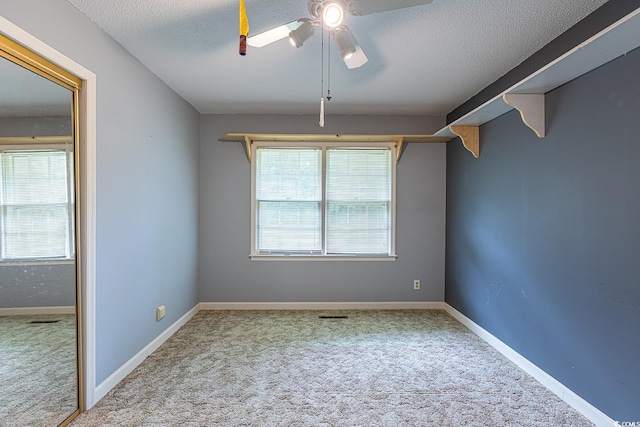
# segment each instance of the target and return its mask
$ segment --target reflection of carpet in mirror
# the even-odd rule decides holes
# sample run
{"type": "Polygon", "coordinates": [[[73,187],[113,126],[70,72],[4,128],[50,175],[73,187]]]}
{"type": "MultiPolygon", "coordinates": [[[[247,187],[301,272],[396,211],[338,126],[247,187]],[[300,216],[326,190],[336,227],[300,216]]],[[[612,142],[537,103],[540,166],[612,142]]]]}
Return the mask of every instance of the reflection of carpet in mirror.
{"type": "Polygon", "coordinates": [[[70,415],[77,407],[75,315],[22,315],[20,316],[0,316],[0,426],[56,426],[70,415]]]}

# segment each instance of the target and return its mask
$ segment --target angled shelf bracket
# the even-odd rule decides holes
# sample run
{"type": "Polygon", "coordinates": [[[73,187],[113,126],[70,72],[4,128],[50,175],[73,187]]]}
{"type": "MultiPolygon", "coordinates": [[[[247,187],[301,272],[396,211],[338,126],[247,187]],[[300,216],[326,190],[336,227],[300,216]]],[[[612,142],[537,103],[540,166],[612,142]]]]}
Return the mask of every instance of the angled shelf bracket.
{"type": "Polygon", "coordinates": [[[466,149],[472,153],[475,158],[479,158],[479,126],[467,126],[451,125],[449,128],[451,132],[458,136],[462,141],[463,145],[466,149]]]}
{"type": "Polygon", "coordinates": [[[246,152],[247,158],[250,164],[252,161],[252,149],[251,144],[252,146],[252,140],[248,137],[250,136],[245,135],[244,138],[246,152]]]}
{"type": "Polygon", "coordinates": [[[533,94],[505,93],[503,96],[503,101],[510,106],[511,106],[518,110],[525,125],[532,129],[539,138],[545,138],[545,94],[533,94]]]}
{"type": "Polygon", "coordinates": [[[404,142],[404,137],[400,136],[402,137],[399,137],[396,143],[396,159],[395,157],[396,165],[399,161],[402,153],[404,142]]]}

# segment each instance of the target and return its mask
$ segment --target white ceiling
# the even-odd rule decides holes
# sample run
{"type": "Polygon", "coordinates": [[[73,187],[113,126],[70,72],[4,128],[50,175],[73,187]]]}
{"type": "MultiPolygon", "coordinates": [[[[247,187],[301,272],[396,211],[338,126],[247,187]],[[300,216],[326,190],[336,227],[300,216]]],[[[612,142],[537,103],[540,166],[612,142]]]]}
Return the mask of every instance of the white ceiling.
{"type": "MultiPolygon", "coordinates": [[[[365,16],[347,16],[346,22],[370,60],[359,69],[347,69],[333,45],[331,52],[331,101],[325,105],[328,114],[421,114],[444,115],[497,79],[604,3],[607,0],[435,0],[430,4],[365,16]]],[[[321,37],[319,31],[298,50],[283,40],[262,48],[249,48],[245,57],[238,55],[238,0],[69,0],[201,113],[318,113],[321,94],[321,37]]],[[[245,0],[251,35],[307,15],[307,0],[257,1],[245,0]]]]}

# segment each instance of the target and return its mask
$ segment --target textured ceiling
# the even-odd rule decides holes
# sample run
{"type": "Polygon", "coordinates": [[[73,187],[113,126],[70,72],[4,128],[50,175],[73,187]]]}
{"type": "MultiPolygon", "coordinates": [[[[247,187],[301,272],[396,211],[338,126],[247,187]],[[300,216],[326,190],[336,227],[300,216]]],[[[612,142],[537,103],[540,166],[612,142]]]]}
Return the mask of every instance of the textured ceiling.
{"type": "MultiPolygon", "coordinates": [[[[607,0],[434,0],[431,4],[365,16],[347,16],[346,22],[370,60],[361,68],[349,70],[340,59],[336,48],[330,50],[332,100],[327,105],[327,113],[376,114],[446,114],[498,78],[600,6],[607,0]]],[[[316,113],[321,95],[321,37],[319,31],[299,49],[292,47],[285,39],[262,48],[249,48],[245,58],[238,55],[238,0],[109,0],[69,0],[173,89],[202,113],[316,113]]],[[[252,35],[294,19],[308,16],[306,0],[259,1],[245,0],[252,35]]]]}

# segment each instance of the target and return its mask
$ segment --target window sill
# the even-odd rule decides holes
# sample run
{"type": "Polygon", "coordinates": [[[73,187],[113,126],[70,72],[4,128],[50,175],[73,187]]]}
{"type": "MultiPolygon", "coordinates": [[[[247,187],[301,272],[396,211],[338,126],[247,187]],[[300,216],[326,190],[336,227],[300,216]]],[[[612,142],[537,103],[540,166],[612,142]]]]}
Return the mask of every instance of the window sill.
{"type": "Polygon", "coordinates": [[[9,259],[5,260],[0,260],[0,267],[17,266],[42,265],[52,265],[71,264],[75,264],[75,259],[26,259],[22,260],[16,259],[9,259]]]}
{"type": "Polygon", "coordinates": [[[398,255],[371,256],[331,255],[315,255],[317,256],[309,255],[250,255],[249,258],[253,261],[395,261],[398,255]]]}

